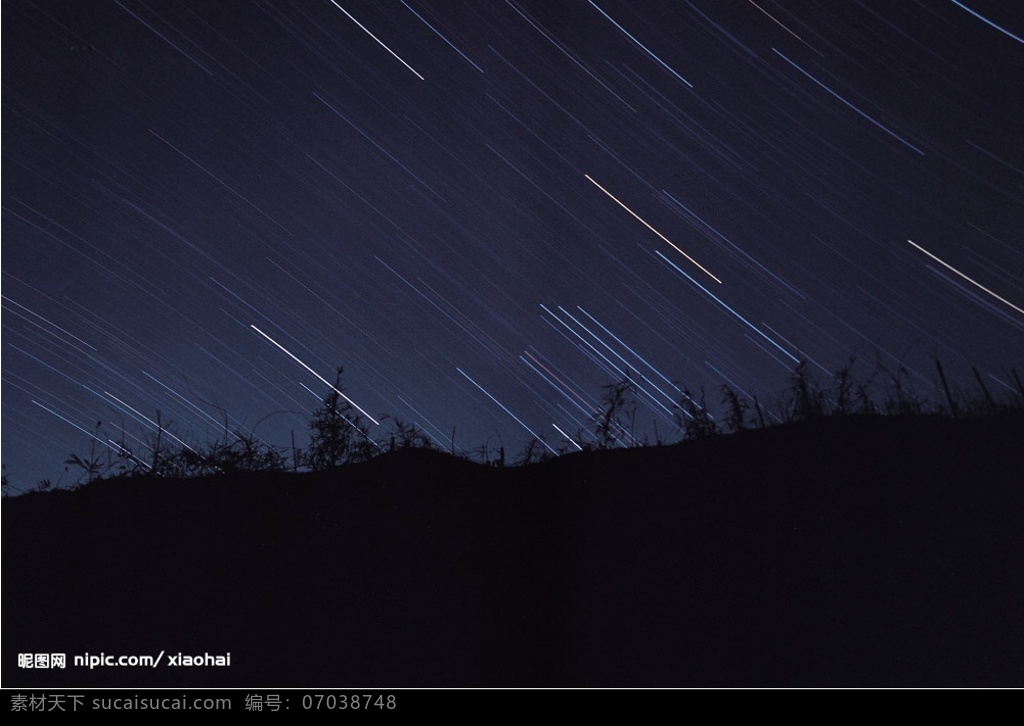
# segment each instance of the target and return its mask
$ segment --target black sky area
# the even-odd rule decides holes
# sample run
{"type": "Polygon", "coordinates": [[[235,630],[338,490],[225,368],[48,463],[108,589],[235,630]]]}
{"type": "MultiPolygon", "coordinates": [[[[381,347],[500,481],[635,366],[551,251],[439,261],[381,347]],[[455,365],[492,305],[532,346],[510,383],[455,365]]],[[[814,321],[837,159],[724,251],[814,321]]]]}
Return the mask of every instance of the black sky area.
{"type": "Polygon", "coordinates": [[[883,388],[889,373],[929,397],[937,392],[936,359],[958,389],[977,388],[972,366],[994,392],[1013,390],[1010,370],[1024,363],[1024,6],[991,0],[822,3],[791,0],[482,2],[370,1],[20,0],[2,4],[2,458],[9,482],[25,489],[44,477],[69,485],[77,473],[60,474],[69,455],[126,441],[143,458],[158,423],[185,441],[203,443],[238,429],[281,447],[305,440],[308,421],[340,364],[348,397],[387,430],[386,414],[417,425],[443,449],[519,448],[535,434],[558,450],[588,427],[605,384],[630,376],[642,391],[638,427],[649,436],[669,434],[681,389],[705,389],[712,405],[723,382],[749,397],[778,394],[799,359],[822,381],[856,355],[855,373],[883,388]]]}

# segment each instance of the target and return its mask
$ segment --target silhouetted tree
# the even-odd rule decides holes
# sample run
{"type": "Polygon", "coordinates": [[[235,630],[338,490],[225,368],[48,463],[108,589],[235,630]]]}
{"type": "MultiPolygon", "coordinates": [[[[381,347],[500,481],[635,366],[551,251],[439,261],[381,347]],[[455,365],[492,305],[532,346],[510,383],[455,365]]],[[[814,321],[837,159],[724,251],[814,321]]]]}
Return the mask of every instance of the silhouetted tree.
{"type": "Polygon", "coordinates": [[[310,425],[310,442],[307,454],[307,464],[314,470],[324,470],[347,462],[368,459],[376,447],[370,439],[367,425],[355,407],[342,395],[341,378],[343,368],[339,366],[334,384],[321,405],[314,413],[310,425]]]}

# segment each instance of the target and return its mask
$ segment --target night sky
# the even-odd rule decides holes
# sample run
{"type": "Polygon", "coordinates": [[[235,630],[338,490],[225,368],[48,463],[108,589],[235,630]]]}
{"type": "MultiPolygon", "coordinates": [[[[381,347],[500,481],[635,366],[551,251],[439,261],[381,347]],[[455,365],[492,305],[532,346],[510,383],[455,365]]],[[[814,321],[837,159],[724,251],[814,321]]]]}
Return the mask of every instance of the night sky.
{"type": "Polygon", "coordinates": [[[370,435],[385,437],[392,415],[465,452],[504,446],[510,459],[534,434],[558,451],[589,424],[605,385],[628,376],[642,389],[637,433],[670,438],[681,389],[701,390],[717,408],[722,383],[765,400],[781,393],[799,359],[822,381],[856,355],[855,374],[880,384],[903,366],[905,384],[930,397],[937,392],[936,358],[958,389],[976,388],[972,365],[995,394],[1012,388],[1009,370],[1024,363],[1024,6],[1006,0],[818,2],[799,0],[598,1],[274,0],[11,0],[3,9],[2,454],[7,478],[24,489],[44,477],[71,484],[79,473],[61,474],[69,454],[123,439],[143,458],[158,421],[187,442],[213,442],[228,427],[283,447],[305,443],[308,422],[341,365],[346,395],[372,419],[370,435]]]}

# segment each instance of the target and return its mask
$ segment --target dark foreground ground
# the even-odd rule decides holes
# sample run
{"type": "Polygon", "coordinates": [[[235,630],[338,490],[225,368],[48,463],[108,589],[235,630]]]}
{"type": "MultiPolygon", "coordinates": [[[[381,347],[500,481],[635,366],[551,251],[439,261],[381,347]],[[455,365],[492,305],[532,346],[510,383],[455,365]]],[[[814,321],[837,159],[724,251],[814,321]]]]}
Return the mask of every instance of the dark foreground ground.
{"type": "Polygon", "coordinates": [[[127,480],[95,483],[73,493],[33,494],[2,501],[2,686],[245,686],[249,687],[550,686],[1024,686],[1024,423],[1019,417],[956,423],[937,419],[827,419],[660,448],[579,454],[523,469],[489,469],[425,451],[402,452],[327,474],[182,481],[127,480]],[[165,652],[160,667],[74,667],[74,654],[157,654],[165,652]],[[166,667],[169,654],[232,654],[230,667],[166,667]],[[18,669],[18,653],[67,653],[65,670],[18,669]]]}

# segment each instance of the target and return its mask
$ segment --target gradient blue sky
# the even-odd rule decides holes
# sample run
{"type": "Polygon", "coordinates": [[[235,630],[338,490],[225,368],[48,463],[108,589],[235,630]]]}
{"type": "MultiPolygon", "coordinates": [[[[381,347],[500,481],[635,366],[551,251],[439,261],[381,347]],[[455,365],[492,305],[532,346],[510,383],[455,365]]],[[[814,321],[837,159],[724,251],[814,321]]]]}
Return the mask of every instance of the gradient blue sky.
{"type": "Polygon", "coordinates": [[[211,441],[229,427],[283,446],[305,438],[307,420],[341,364],[348,396],[386,429],[385,413],[416,424],[443,446],[517,449],[535,433],[557,449],[588,424],[604,385],[629,374],[643,389],[639,426],[666,435],[681,388],[705,389],[715,405],[721,383],[766,399],[783,390],[795,361],[805,359],[822,382],[855,354],[862,377],[906,369],[906,382],[927,396],[936,393],[935,358],[959,387],[973,387],[973,365],[995,392],[1012,388],[1009,370],[1024,363],[1024,82],[1024,6],[1004,2],[882,1],[504,2],[350,1],[22,0],[3,3],[2,454],[7,479],[23,489],[44,477],[70,484],[77,474],[61,474],[67,455],[125,438],[142,457],[158,420],[186,441],[211,441]]]}

